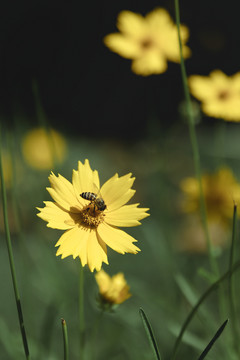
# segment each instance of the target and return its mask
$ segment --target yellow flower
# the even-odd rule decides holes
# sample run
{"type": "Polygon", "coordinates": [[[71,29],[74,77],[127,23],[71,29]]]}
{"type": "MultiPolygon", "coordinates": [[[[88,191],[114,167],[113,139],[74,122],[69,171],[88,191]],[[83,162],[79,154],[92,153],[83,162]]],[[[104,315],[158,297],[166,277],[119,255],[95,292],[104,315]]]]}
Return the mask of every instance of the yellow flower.
{"type": "MultiPolygon", "coordinates": [[[[9,153],[3,150],[2,153],[2,164],[4,179],[4,181],[6,189],[10,188],[12,184],[12,161],[9,153]]],[[[1,185],[0,183],[0,187],[1,189],[1,185]]]]}
{"type": "Polygon", "coordinates": [[[228,121],[240,121],[240,71],[234,75],[230,76],[225,75],[222,71],[218,70],[213,70],[209,76],[205,76],[193,75],[189,77],[189,84],[192,95],[202,102],[202,108],[203,112],[209,116],[217,118],[221,118],[228,121]]]}
{"type": "MultiPolygon", "coordinates": [[[[175,62],[180,62],[180,55],[177,31],[177,27],[173,22],[168,12],[162,8],[157,8],[145,16],[129,11],[123,11],[119,13],[117,20],[117,27],[121,33],[115,33],[105,36],[104,41],[105,45],[111,50],[128,59],[132,59],[132,71],[137,74],[145,76],[153,74],[159,74],[167,71],[167,60],[175,62]]],[[[190,56],[191,52],[189,48],[185,45],[189,36],[189,32],[187,26],[181,25],[180,30],[181,37],[183,48],[183,55],[185,58],[190,56]]]]}
{"type": "Polygon", "coordinates": [[[138,204],[124,205],[135,195],[135,190],[131,189],[135,178],[133,178],[131,173],[120,177],[116,174],[100,187],[99,176],[97,171],[91,169],[88,159],[84,164],[78,161],[78,170],[73,170],[72,179],[72,183],[60,175],[56,176],[52,173],[49,177],[51,187],[47,189],[55,202],[48,201],[44,202],[46,206],[40,210],[39,217],[48,222],[47,226],[56,229],[66,230],[59,240],[56,244],[59,248],[56,255],[62,255],[62,259],[72,254],[73,258],[79,257],[83,266],[88,265],[90,270],[100,270],[103,262],[108,264],[107,251],[107,246],[122,254],[127,253],[131,253],[136,254],[140,249],[132,243],[138,241],[117,227],[128,227],[140,225],[140,220],[148,216],[146,208],[138,208],[138,204]],[[94,193],[99,198],[105,200],[99,201],[91,201],[85,199],[94,193]],[[91,194],[86,197],[83,193],[91,194]],[[99,194],[97,189],[101,189],[99,194]],[[101,205],[106,205],[106,209],[101,205]]]}
{"type": "Polygon", "coordinates": [[[104,306],[105,304],[114,305],[120,304],[122,303],[130,297],[131,297],[129,290],[130,289],[126,281],[123,273],[119,273],[111,277],[103,270],[100,270],[100,271],[96,273],[95,278],[99,287],[100,299],[101,305],[104,306]]]}
{"type": "Polygon", "coordinates": [[[56,163],[62,162],[65,156],[66,152],[66,144],[65,140],[61,134],[56,131],[52,129],[47,133],[45,129],[41,128],[37,128],[28,132],[23,139],[22,144],[22,150],[25,161],[31,166],[36,169],[41,170],[51,169],[54,165],[56,163]]]}
{"type": "MultiPolygon", "coordinates": [[[[219,171],[213,174],[206,174],[202,176],[203,193],[205,198],[208,217],[209,221],[216,222],[225,222],[232,218],[234,202],[237,203],[240,199],[240,184],[236,180],[231,170],[227,168],[221,168],[219,171]]],[[[183,211],[193,213],[199,211],[199,205],[200,201],[199,188],[198,182],[196,178],[185,178],[180,185],[182,190],[185,194],[185,198],[183,202],[183,211]]]]}

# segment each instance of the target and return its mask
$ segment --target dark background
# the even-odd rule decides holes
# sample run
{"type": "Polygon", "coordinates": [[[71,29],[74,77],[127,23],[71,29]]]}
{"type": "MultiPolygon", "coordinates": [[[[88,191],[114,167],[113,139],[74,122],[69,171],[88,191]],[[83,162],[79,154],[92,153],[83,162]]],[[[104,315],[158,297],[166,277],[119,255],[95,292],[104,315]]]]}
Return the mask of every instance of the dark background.
{"type": "MultiPolygon", "coordinates": [[[[52,126],[71,134],[102,136],[137,138],[145,136],[152,120],[158,122],[159,129],[163,130],[177,120],[179,104],[183,97],[179,64],[169,63],[167,73],[145,77],[133,74],[130,69],[131,62],[110,51],[102,42],[103,37],[109,33],[116,32],[116,16],[122,10],[127,9],[144,15],[158,6],[166,8],[175,19],[174,1],[74,1],[34,1],[9,1],[1,4],[0,11],[0,114],[2,120],[10,125],[15,114],[21,112],[30,123],[36,114],[32,85],[33,79],[37,82],[43,107],[52,126]]],[[[181,22],[186,24],[190,30],[190,39],[188,44],[192,51],[192,57],[186,61],[187,73],[207,75],[214,69],[218,68],[230,75],[238,71],[240,66],[238,1],[198,1],[186,0],[180,2],[181,22]]]]}

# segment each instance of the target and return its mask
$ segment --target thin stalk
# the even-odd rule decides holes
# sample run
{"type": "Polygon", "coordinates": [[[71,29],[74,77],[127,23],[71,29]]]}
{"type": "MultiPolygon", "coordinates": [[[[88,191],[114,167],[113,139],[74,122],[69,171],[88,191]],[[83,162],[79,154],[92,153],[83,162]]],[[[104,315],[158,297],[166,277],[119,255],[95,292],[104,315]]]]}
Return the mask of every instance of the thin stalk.
{"type": "Polygon", "coordinates": [[[84,358],[84,354],[85,336],[85,329],[84,310],[84,270],[80,262],[79,284],[79,321],[80,341],[80,359],[83,360],[84,358]]]}
{"type": "Polygon", "coordinates": [[[61,319],[62,323],[63,338],[64,350],[64,360],[68,360],[69,358],[68,340],[68,335],[66,321],[63,319],[61,319]]]}
{"type": "Polygon", "coordinates": [[[211,349],[214,344],[218,338],[219,338],[226,326],[228,322],[228,319],[224,321],[224,322],[217,331],[214,336],[203,351],[198,359],[199,360],[203,360],[211,349]]]}
{"type": "Polygon", "coordinates": [[[204,301],[214,290],[218,288],[221,283],[227,278],[231,277],[234,272],[238,269],[240,268],[240,261],[238,261],[232,266],[231,270],[229,270],[225,273],[215,282],[207,289],[193,308],[187,317],[176,340],[173,350],[173,353],[171,359],[172,360],[176,359],[177,352],[181,341],[184,334],[189,324],[193,318],[200,306],[204,301]]]}
{"type": "Polygon", "coordinates": [[[47,117],[41,104],[37,82],[33,79],[32,86],[33,92],[35,100],[36,110],[38,121],[40,126],[44,129],[49,147],[50,151],[52,155],[53,168],[57,165],[58,161],[58,157],[56,149],[56,147],[51,129],[48,122],[47,117]]]}
{"type": "Polygon", "coordinates": [[[14,218],[16,223],[17,232],[19,237],[22,244],[24,243],[24,240],[22,234],[21,224],[19,210],[18,205],[18,201],[16,183],[17,176],[16,169],[16,158],[14,155],[16,150],[14,144],[15,140],[11,132],[7,132],[7,136],[9,144],[11,162],[12,172],[11,186],[12,194],[12,202],[14,214],[14,218]]]}
{"type": "MultiPolygon", "coordinates": [[[[230,313],[230,317],[232,325],[231,330],[232,328],[232,334],[234,346],[238,354],[240,355],[239,340],[239,334],[236,320],[237,320],[235,307],[234,302],[234,294],[233,281],[233,277],[229,277],[229,295],[230,313]]],[[[231,271],[233,267],[234,255],[236,240],[237,219],[237,205],[235,204],[234,203],[233,218],[232,239],[229,262],[229,271],[231,271]]]]}
{"type": "Polygon", "coordinates": [[[10,266],[15,298],[17,309],[19,322],[22,338],[23,345],[26,358],[28,360],[30,359],[30,357],[27,339],[24,323],[22,310],[19,292],[17,282],[15,266],[11,241],[9,225],[8,220],[7,201],[6,190],[5,186],[3,170],[2,165],[1,142],[1,128],[0,130],[0,168],[1,188],[2,196],[3,210],[4,224],[5,228],[6,240],[10,266]]]}
{"type": "Polygon", "coordinates": [[[187,81],[187,77],[183,55],[181,38],[180,35],[180,19],[179,4],[178,0],[174,0],[175,2],[175,9],[176,21],[178,32],[178,37],[180,52],[180,62],[183,85],[186,102],[186,106],[188,122],[190,138],[192,148],[194,165],[196,177],[198,181],[199,186],[200,202],[200,209],[201,215],[206,241],[211,268],[216,277],[219,275],[219,272],[216,260],[214,256],[208,228],[207,215],[206,207],[203,190],[201,171],[200,159],[198,143],[197,138],[194,121],[194,117],[191,104],[191,100],[187,81]]]}
{"type": "Polygon", "coordinates": [[[157,343],[155,339],[151,325],[143,309],[141,307],[139,310],[140,317],[141,316],[146,333],[149,340],[150,345],[153,353],[154,358],[157,360],[161,360],[161,358],[157,343]]]}

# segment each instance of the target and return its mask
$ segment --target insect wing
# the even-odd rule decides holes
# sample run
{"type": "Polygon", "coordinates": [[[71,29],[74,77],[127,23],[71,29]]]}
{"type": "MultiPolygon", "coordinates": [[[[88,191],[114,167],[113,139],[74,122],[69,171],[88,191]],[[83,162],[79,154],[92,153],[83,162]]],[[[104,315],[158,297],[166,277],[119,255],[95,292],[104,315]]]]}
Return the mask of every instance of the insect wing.
{"type": "Polygon", "coordinates": [[[95,183],[93,183],[93,185],[94,191],[96,195],[96,203],[100,211],[101,211],[105,210],[107,206],[106,205],[104,201],[99,188],[97,187],[95,183]]]}
{"type": "Polygon", "coordinates": [[[100,188],[98,187],[97,186],[94,182],[93,184],[93,193],[97,194],[96,195],[96,198],[100,198],[98,197],[102,198],[102,196],[100,192],[100,188]]]}

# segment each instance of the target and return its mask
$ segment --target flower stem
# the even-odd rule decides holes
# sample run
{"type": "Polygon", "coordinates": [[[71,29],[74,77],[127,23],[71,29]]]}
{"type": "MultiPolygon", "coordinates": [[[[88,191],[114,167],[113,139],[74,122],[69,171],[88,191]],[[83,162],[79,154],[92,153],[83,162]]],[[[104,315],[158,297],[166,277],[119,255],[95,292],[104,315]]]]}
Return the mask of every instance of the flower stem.
{"type": "Polygon", "coordinates": [[[180,62],[183,85],[186,102],[186,106],[189,130],[190,139],[192,148],[195,171],[196,177],[198,181],[199,186],[200,202],[200,209],[201,215],[206,241],[211,268],[216,277],[219,275],[219,272],[216,260],[214,256],[210,238],[207,220],[207,214],[206,207],[203,190],[202,180],[201,173],[200,158],[197,137],[195,128],[194,117],[191,104],[191,100],[187,81],[187,77],[184,60],[183,58],[182,45],[180,34],[180,22],[179,1],[175,0],[175,9],[176,21],[178,32],[178,37],[180,52],[180,62]]]}
{"type": "Polygon", "coordinates": [[[85,336],[85,329],[84,310],[84,271],[82,266],[80,262],[79,286],[79,320],[80,340],[80,359],[83,360],[84,358],[84,354],[85,336]]]}
{"type": "MultiPolygon", "coordinates": [[[[236,319],[236,314],[234,300],[233,278],[233,277],[229,277],[229,295],[230,309],[230,313],[232,325],[232,334],[233,342],[236,352],[237,350],[238,356],[240,353],[240,349],[238,339],[239,341],[239,334],[236,319]]],[[[229,271],[232,271],[233,266],[234,254],[236,239],[237,218],[237,206],[238,205],[234,204],[233,217],[232,237],[232,241],[230,253],[229,266],[229,271]]]]}
{"type": "Polygon", "coordinates": [[[68,335],[66,321],[63,319],[61,319],[62,323],[63,338],[64,348],[64,360],[68,360],[69,358],[68,341],[68,335]]]}
{"type": "Polygon", "coordinates": [[[26,333],[24,323],[22,310],[19,292],[17,282],[15,266],[14,260],[11,240],[8,219],[6,190],[5,186],[3,170],[2,166],[1,141],[1,128],[0,130],[0,169],[1,189],[2,193],[3,213],[5,230],[7,247],[11,272],[15,298],[17,309],[18,314],[19,322],[22,338],[23,345],[25,353],[26,359],[29,360],[30,358],[29,350],[28,345],[26,333]]]}

